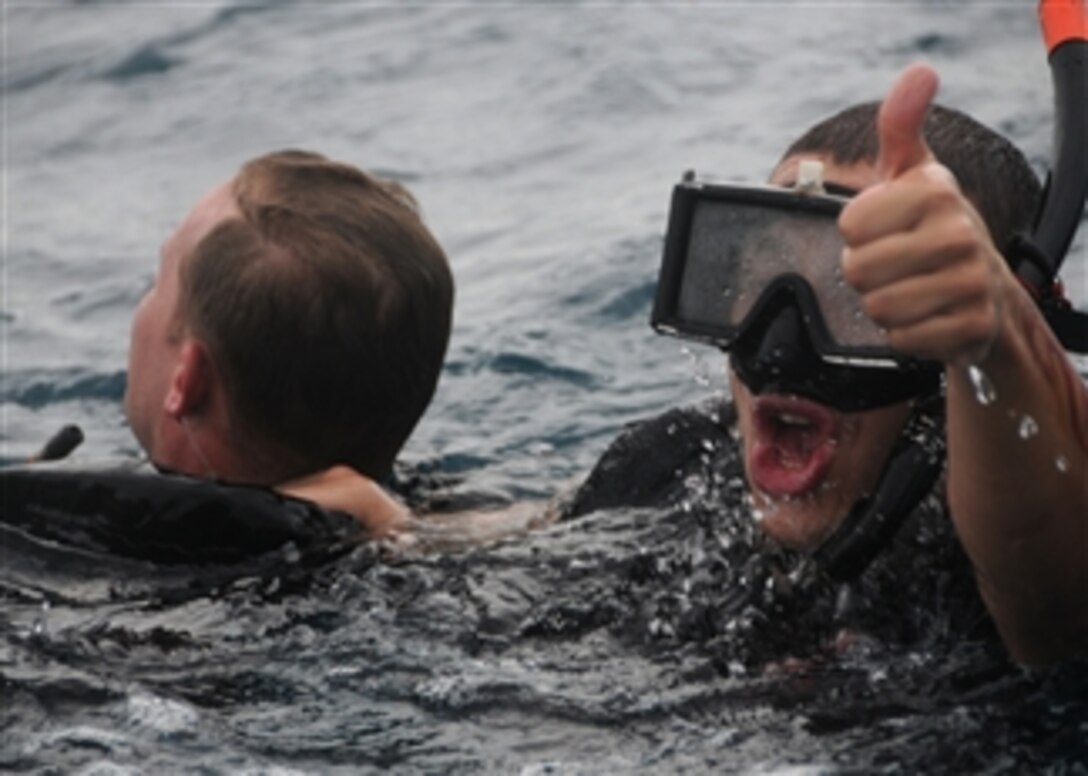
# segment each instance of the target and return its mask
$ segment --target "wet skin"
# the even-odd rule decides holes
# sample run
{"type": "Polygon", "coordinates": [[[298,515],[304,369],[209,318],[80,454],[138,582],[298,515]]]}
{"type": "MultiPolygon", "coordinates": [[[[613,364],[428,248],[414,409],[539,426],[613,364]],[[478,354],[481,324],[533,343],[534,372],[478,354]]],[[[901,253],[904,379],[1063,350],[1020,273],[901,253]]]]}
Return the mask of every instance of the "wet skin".
{"type": "MultiPolygon", "coordinates": [[[[753,395],[733,373],[730,378],[744,453],[745,470],[755,512],[765,533],[784,545],[800,549],[813,549],[839,525],[856,501],[873,491],[884,464],[911,410],[907,402],[864,412],[844,413],[799,397],[780,394],[753,395]]],[[[877,181],[876,168],[867,164],[839,166],[826,157],[807,155],[803,158],[823,161],[825,181],[856,190],[864,189],[877,181]]],[[[770,183],[785,186],[795,184],[800,157],[788,157],[777,167],[770,183]]]]}
{"type": "Polygon", "coordinates": [[[158,273],[153,284],[137,307],[131,327],[127,385],[124,400],[125,413],[135,437],[153,460],[161,464],[182,470],[190,469],[179,456],[177,448],[188,448],[187,439],[180,446],[171,419],[178,414],[169,408],[171,379],[175,373],[185,334],[177,313],[180,284],[179,272],[183,261],[212,229],[226,219],[238,216],[239,212],[228,181],[211,189],[197,204],[162,246],[158,273]]]}
{"type": "Polygon", "coordinates": [[[201,199],[162,246],[158,275],[138,306],[132,321],[127,384],[123,406],[134,435],[155,464],[189,475],[268,485],[285,494],[315,502],[328,509],[339,509],[353,514],[372,536],[384,536],[405,520],[406,510],[369,479],[346,466],[335,466],[286,481],[244,468],[246,463],[257,459],[252,450],[246,450],[225,414],[224,391],[203,345],[189,331],[178,310],[181,269],[199,243],[220,223],[241,216],[232,188],[231,180],[214,187],[201,199]]]}

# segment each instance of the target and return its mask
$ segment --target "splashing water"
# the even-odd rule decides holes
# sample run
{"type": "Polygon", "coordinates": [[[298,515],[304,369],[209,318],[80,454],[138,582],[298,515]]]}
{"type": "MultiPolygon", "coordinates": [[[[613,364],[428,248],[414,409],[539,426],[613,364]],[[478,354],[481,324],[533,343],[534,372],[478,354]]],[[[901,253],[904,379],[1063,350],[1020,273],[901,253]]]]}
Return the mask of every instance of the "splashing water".
{"type": "Polygon", "coordinates": [[[685,347],[681,349],[690,360],[690,366],[692,373],[692,378],[696,384],[704,388],[708,388],[712,387],[714,379],[714,360],[702,352],[697,352],[689,348],[685,347]]]}
{"type": "Polygon", "coordinates": [[[981,405],[986,406],[992,405],[997,400],[997,393],[993,384],[987,375],[978,366],[972,365],[967,368],[968,377],[971,383],[977,400],[981,405]]]}
{"type": "Polygon", "coordinates": [[[1069,472],[1070,464],[1068,460],[1064,455],[1059,455],[1055,460],[1055,464],[1058,471],[1064,474],[1069,472]]]}
{"type": "Polygon", "coordinates": [[[1037,435],[1039,431],[1038,425],[1031,415],[1024,415],[1020,422],[1018,432],[1021,439],[1026,440],[1031,438],[1037,435]]]}

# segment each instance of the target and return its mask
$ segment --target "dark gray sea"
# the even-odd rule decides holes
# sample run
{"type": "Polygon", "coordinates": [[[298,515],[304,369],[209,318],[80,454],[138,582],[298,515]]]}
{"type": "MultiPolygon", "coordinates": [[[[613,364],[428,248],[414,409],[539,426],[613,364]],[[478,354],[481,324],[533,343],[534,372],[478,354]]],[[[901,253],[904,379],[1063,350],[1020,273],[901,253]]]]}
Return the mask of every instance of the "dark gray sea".
{"type": "MultiPolygon", "coordinates": [[[[76,460],[137,456],[121,411],[130,315],[156,271],[159,245],[200,195],[251,157],[283,146],[316,150],[405,183],[451,259],[458,287],[455,328],[437,399],[403,454],[406,462],[500,501],[549,498],[579,480],[624,425],[725,390],[722,355],[656,337],[647,326],[671,188],[685,169],[736,182],[762,182],[787,144],[811,123],[852,102],[879,98],[906,64],[927,59],[943,76],[940,99],[1007,133],[1043,174],[1051,147],[1052,88],[1032,2],[876,2],[304,2],[3,0],[2,265],[0,269],[0,463],[18,463],[64,423],[79,423],[88,436],[76,460]]],[[[200,588],[149,564],[8,536],[0,560],[0,771],[16,773],[154,774],[501,773],[526,774],[683,773],[1088,772],[1084,666],[1022,673],[989,656],[888,647],[862,651],[791,674],[758,672],[677,623],[718,592],[705,584],[713,528],[670,512],[613,509],[478,550],[393,562],[364,547],[317,568],[255,571],[200,588]],[[629,612],[652,581],[669,595],[636,616],[629,612]]],[[[1088,305],[1084,228],[1064,272],[1068,294],[1082,309],[1088,305]]]]}

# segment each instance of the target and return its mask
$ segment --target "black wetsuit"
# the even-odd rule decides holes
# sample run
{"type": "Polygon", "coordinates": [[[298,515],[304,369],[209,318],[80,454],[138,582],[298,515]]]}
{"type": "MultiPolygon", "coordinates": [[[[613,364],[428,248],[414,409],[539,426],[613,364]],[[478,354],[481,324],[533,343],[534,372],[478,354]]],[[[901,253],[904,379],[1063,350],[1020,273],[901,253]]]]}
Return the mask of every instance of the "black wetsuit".
{"type": "MultiPolygon", "coordinates": [[[[955,536],[943,497],[932,493],[914,511],[890,544],[858,578],[847,584],[836,584],[809,569],[802,572],[803,556],[778,547],[764,535],[746,505],[742,453],[732,431],[736,418],[732,404],[715,401],[672,411],[630,427],[614,441],[570,501],[565,517],[572,519],[601,510],[651,508],[665,521],[686,525],[691,535],[701,535],[698,569],[690,569],[683,594],[701,608],[694,624],[710,639],[728,639],[730,653],[763,658],[770,652],[799,653],[803,641],[816,650],[841,630],[866,634],[882,641],[917,643],[970,640],[999,645],[996,634],[978,595],[969,564],[955,536]]],[[[634,600],[660,598],[659,579],[644,585],[636,580],[630,592],[634,600]]]]}
{"type": "Polygon", "coordinates": [[[146,462],[135,460],[88,468],[69,466],[67,462],[43,463],[0,469],[0,535],[9,530],[22,530],[40,538],[93,551],[166,564],[227,564],[263,555],[289,545],[301,553],[322,553],[358,539],[359,523],[345,513],[322,509],[310,502],[281,495],[267,488],[224,483],[161,471],[146,462]]]}

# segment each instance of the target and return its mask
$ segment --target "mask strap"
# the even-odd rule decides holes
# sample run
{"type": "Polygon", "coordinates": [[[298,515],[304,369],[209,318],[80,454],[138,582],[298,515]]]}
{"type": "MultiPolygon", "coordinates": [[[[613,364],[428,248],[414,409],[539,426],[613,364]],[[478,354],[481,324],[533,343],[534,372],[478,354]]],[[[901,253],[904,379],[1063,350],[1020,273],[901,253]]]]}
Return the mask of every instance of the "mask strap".
{"type": "Polygon", "coordinates": [[[817,548],[812,557],[816,565],[835,581],[844,582],[859,576],[890,543],[901,526],[925,496],[931,492],[944,467],[945,451],[943,396],[938,393],[924,398],[915,407],[887,464],[874,494],[858,501],[836,531],[817,548]]]}

